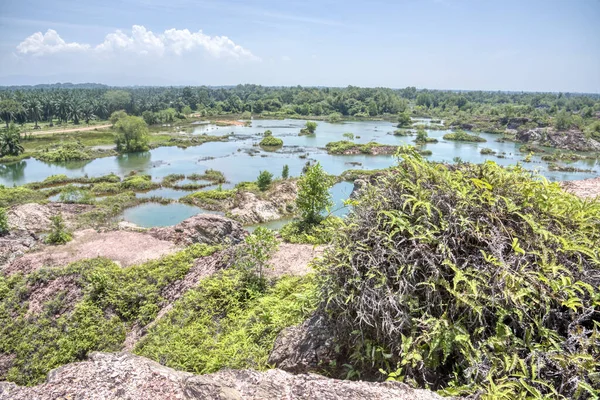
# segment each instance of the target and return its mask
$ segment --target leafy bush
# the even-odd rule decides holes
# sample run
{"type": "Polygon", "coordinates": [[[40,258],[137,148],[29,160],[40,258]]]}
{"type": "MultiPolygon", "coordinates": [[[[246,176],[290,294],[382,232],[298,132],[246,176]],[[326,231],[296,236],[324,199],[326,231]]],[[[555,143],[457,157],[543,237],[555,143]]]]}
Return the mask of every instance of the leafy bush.
{"type": "Polygon", "coordinates": [[[206,180],[211,182],[220,184],[221,183],[226,183],[227,181],[223,172],[216,170],[212,169],[208,169],[202,174],[192,174],[187,176],[188,179],[193,180],[206,180]]]}
{"type": "Polygon", "coordinates": [[[301,135],[305,135],[314,134],[318,125],[316,122],[312,121],[307,121],[304,128],[301,129],[300,133],[301,135]]]}
{"type": "Polygon", "coordinates": [[[45,199],[44,193],[38,190],[33,190],[29,188],[21,186],[8,188],[0,185],[0,207],[9,207],[13,205],[35,202],[41,201],[45,199]]]}
{"type": "Polygon", "coordinates": [[[1,207],[0,208],[0,236],[7,234],[9,232],[8,217],[7,219],[6,209],[1,207]]]}
{"type": "Polygon", "coordinates": [[[303,223],[309,225],[319,223],[323,218],[321,214],[328,208],[334,205],[328,188],[334,185],[335,180],[332,176],[328,175],[323,169],[319,163],[309,167],[306,172],[298,180],[298,194],[296,200],[296,205],[301,217],[303,223]]]}
{"type": "Polygon", "coordinates": [[[39,152],[35,157],[41,160],[48,162],[61,162],[72,161],[87,160],[92,158],[85,150],[85,146],[79,143],[67,143],[48,150],[44,152],[39,152]]]}
{"type": "Polygon", "coordinates": [[[115,127],[116,131],[115,140],[117,150],[127,152],[147,151],[149,147],[149,135],[147,125],[143,118],[132,116],[125,116],[117,120],[115,127]]]}
{"type": "Polygon", "coordinates": [[[535,177],[520,167],[505,169],[490,161],[480,165],[462,164],[450,167],[426,162],[414,152],[402,156],[404,160],[392,172],[377,178],[376,184],[365,188],[334,239],[334,246],[317,265],[323,299],[322,308],[328,312],[337,329],[337,337],[343,361],[366,376],[398,379],[439,390],[448,395],[485,395],[489,398],[583,398],[597,396],[600,382],[600,290],[600,231],[596,228],[600,217],[600,202],[582,200],[561,190],[560,185],[535,177]]]}
{"type": "Polygon", "coordinates": [[[162,181],[162,185],[167,186],[169,186],[173,184],[178,181],[185,179],[185,175],[183,174],[170,174],[166,176],[165,176],[162,181]]]}
{"type": "Polygon", "coordinates": [[[411,118],[409,114],[405,112],[406,113],[400,113],[398,116],[398,124],[397,126],[398,128],[409,127],[411,126],[412,122],[411,118]]]}
{"type": "Polygon", "coordinates": [[[214,190],[200,191],[185,196],[180,199],[180,202],[191,204],[210,209],[215,209],[219,210],[224,208],[221,203],[228,200],[232,200],[237,192],[235,189],[227,190],[222,190],[216,189],[214,190]]]}
{"type": "Polygon", "coordinates": [[[124,179],[121,184],[121,188],[126,189],[137,191],[145,191],[154,189],[160,186],[157,183],[152,181],[151,175],[133,175],[124,179]]]}
{"type": "Polygon", "coordinates": [[[301,221],[293,221],[285,225],[280,229],[279,233],[281,237],[285,242],[297,244],[311,244],[316,245],[327,244],[331,242],[336,230],[341,226],[341,218],[333,216],[329,216],[321,221],[317,224],[306,224],[301,221]]]}
{"type": "Polygon", "coordinates": [[[69,185],[62,189],[59,196],[59,200],[61,203],[78,204],[91,204],[95,201],[90,191],[73,185],[69,185]]]}
{"type": "Polygon", "coordinates": [[[480,150],[480,154],[485,155],[492,155],[497,153],[493,150],[489,148],[483,148],[480,150]]]}
{"type": "Polygon", "coordinates": [[[260,171],[259,175],[257,179],[256,183],[260,191],[264,191],[268,189],[272,182],[273,174],[267,171],[260,171]]]}
{"type": "Polygon", "coordinates": [[[71,233],[68,231],[61,215],[60,214],[50,218],[51,220],[51,231],[45,239],[45,243],[57,245],[64,244],[72,240],[71,233]]]}
{"type": "Polygon", "coordinates": [[[263,138],[259,144],[261,145],[259,146],[270,147],[278,147],[283,146],[283,141],[282,139],[271,136],[266,136],[268,137],[263,138]]]}
{"type": "Polygon", "coordinates": [[[456,131],[452,133],[446,134],[443,137],[443,139],[448,140],[458,141],[473,142],[486,142],[487,140],[477,135],[468,134],[465,131],[459,130],[456,131]]]}
{"type": "Polygon", "coordinates": [[[434,138],[430,138],[425,130],[421,129],[419,129],[416,136],[415,141],[417,144],[436,143],[438,142],[438,140],[434,138]]]}
{"type": "Polygon", "coordinates": [[[195,373],[208,373],[217,371],[223,368],[252,368],[262,370],[270,368],[266,363],[276,337],[283,328],[298,324],[305,320],[315,308],[316,300],[316,292],[312,277],[284,277],[264,292],[256,291],[253,280],[247,280],[247,275],[236,269],[229,269],[205,279],[196,288],[189,291],[175,303],[173,310],[161,319],[136,346],[135,353],[158,361],[167,366],[195,373]]]}
{"type": "Polygon", "coordinates": [[[329,154],[386,154],[395,152],[397,146],[380,144],[376,142],[371,142],[364,144],[359,144],[346,140],[342,140],[344,141],[330,142],[326,144],[326,148],[329,154]]]}
{"type": "Polygon", "coordinates": [[[289,167],[287,164],[283,166],[282,171],[282,178],[284,179],[288,179],[289,175],[289,167]]]}

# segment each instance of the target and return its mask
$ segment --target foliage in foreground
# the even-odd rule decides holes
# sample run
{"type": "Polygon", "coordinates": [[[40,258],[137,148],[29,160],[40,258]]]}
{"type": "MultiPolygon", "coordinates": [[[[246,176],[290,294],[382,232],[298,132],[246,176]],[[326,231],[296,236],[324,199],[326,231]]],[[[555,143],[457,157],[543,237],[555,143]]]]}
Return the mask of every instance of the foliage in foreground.
{"type": "Polygon", "coordinates": [[[405,152],[404,159],[391,173],[378,177],[376,184],[365,188],[336,238],[332,249],[317,266],[324,308],[337,327],[337,340],[350,374],[385,377],[432,388],[451,395],[482,395],[486,398],[595,398],[600,386],[600,230],[600,202],[582,200],[562,191],[558,185],[541,179],[532,179],[530,173],[520,168],[504,169],[492,162],[476,165],[463,164],[458,167],[427,163],[416,153],[405,152]]]}
{"type": "Polygon", "coordinates": [[[266,363],[276,337],[283,328],[301,323],[309,316],[316,306],[316,292],[312,277],[284,277],[263,292],[257,288],[255,281],[240,269],[228,269],[202,281],[198,287],[187,292],[184,297],[176,302],[172,311],[164,317],[160,321],[137,346],[133,352],[155,360],[167,366],[195,373],[208,373],[217,371],[222,368],[245,368],[264,369],[268,368],[266,363]]]}
{"type": "Polygon", "coordinates": [[[315,224],[306,224],[301,221],[293,221],[283,226],[280,230],[280,235],[283,240],[288,243],[301,244],[309,244],[318,245],[330,243],[334,235],[337,228],[341,227],[342,223],[342,219],[334,216],[330,216],[315,224]]]}
{"type": "Polygon", "coordinates": [[[25,276],[18,274],[7,277],[0,274],[0,353],[13,354],[15,358],[6,376],[0,376],[0,380],[6,379],[22,385],[29,385],[40,383],[51,369],[70,362],[84,359],[90,351],[118,351],[124,339],[127,327],[134,323],[144,325],[154,319],[163,300],[161,296],[162,289],[172,282],[185,276],[193,264],[194,259],[212,254],[219,248],[205,245],[194,245],[178,253],[139,265],[123,268],[107,259],[99,258],[85,260],[60,268],[41,269],[25,276]],[[41,311],[30,312],[31,294],[51,285],[59,288],[51,293],[52,297],[41,305],[41,311]]]}
{"type": "Polygon", "coordinates": [[[0,208],[0,236],[1,236],[8,233],[9,232],[8,217],[7,219],[6,209],[1,207],[0,208]]]}

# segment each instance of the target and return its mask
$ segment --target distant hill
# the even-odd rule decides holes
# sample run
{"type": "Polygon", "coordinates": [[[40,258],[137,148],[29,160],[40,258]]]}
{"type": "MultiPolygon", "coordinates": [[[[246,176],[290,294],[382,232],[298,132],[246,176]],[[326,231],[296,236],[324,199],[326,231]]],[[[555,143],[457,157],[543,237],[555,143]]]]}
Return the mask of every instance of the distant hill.
{"type": "Polygon", "coordinates": [[[63,83],[57,82],[58,83],[48,84],[22,85],[0,86],[0,90],[24,90],[47,89],[99,89],[108,88],[109,86],[104,84],[94,83],[73,83],[67,82],[63,83]]]}

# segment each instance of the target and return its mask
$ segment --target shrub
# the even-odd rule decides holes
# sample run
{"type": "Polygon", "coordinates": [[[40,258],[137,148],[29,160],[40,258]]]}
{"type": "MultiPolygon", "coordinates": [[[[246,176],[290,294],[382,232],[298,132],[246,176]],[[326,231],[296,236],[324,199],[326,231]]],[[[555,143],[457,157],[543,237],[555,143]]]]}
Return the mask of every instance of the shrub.
{"type": "Polygon", "coordinates": [[[17,156],[25,151],[24,149],[20,142],[21,142],[21,136],[18,129],[12,123],[10,126],[0,132],[0,157],[5,156],[17,156]]]}
{"type": "Polygon", "coordinates": [[[493,150],[489,148],[483,148],[480,150],[480,154],[485,155],[492,155],[497,153],[493,150]]]}
{"type": "Polygon", "coordinates": [[[304,128],[302,128],[300,133],[304,135],[310,134],[314,134],[318,125],[316,122],[312,121],[307,121],[304,128]]]}
{"type": "Polygon", "coordinates": [[[51,217],[51,228],[50,232],[45,239],[46,244],[52,244],[57,245],[64,244],[72,240],[72,237],[69,231],[68,231],[61,215],[60,214],[55,216],[51,217]]]}
{"type": "Polygon", "coordinates": [[[260,171],[259,175],[257,179],[256,183],[260,191],[264,191],[268,189],[272,182],[273,174],[267,171],[260,171]]]}
{"type": "Polygon", "coordinates": [[[152,181],[151,175],[133,175],[124,179],[121,185],[121,189],[127,189],[137,191],[145,191],[154,189],[160,186],[157,183],[152,181]]]}
{"type": "Polygon", "coordinates": [[[301,221],[293,221],[283,226],[279,232],[282,239],[287,243],[320,245],[330,243],[335,233],[335,230],[341,227],[341,218],[333,216],[329,216],[321,221],[317,224],[306,224],[301,221]]]}
{"type": "Polygon", "coordinates": [[[354,134],[349,132],[348,133],[344,133],[342,136],[347,139],[351,141],[352,140],[354,140],[354,134]]]}
{"type": "Polygon", "coordinates": [[[364,376],[397,379],[438,390],[447,395],[467,395],[506,398],[546,397],[585,398],[597,395],[600,346],[599,242],[600,202],[580,199],[563,191],[559,185],[534,177],[521,167],[503,168],[490,161],[480,165],[463,164],[449,167],[424,161],[418,154],[407,152],[398,166],[361,191],[353,209],[334,238],[334,246],[317,265],[323,300],[322,306],[335,324],[341,359],[364,376]]]}
{"type": "Polygon", "coordinates": [[[486,142],[487,140],[477,135],[475,135],[469,134],[462,130],[458,130],[452,133],[446,134],[442,137],[446,140],[460,141],[471,142],[486,142]]]}
{"type": "Polygon", "coordinates": [[[9,207],[13,205],[35,202],[41,201],[45,199],[45,196],[43,192],[38,190],[33,190],[29,188],[21,186],[8,188],[0,185],[0,207],[9,207]]]}
{"type": "Polygon", "coordinates": [[[289,167],[287,164],[283,166],[282,173],[282,178],[284,179],[288,179],[289,175],[289,167]]]}
{"type": "Polygon", "coordinates": [[[131,152],[146,151],[149,147],[149,135],[147,125],[142,117],[126,116],[121,118],[116,122],[115,127],[117,132],[115,137],[115,141],[118,151],[131,152]]]}
{"type": "Polygon", "coordinates": [[[412,122],[411,118],[409,114],[405,112],[398,115],[398,123],[397,127],[400,128],[410,127],[412,123],[412,122]]]}
{"type": "Polygon", "coordinates": [[[438,142],[438,140],[434,138],[430,138],[425,130],[421,129],[419,129],[416,136],[415,141],[417,144],[436,143],[438,142]]]}
{"type": "Polygon", "coordinates": [[[5,208],[0,207],[0,236],[7,234],[9,231],[8,219],[7,215],[6,210],[5,208]]]}
{"type": "Polygon", "coordinates": [[[114,111],[111,115],[109,119],[112,125],[115,125],[119,120],[128,116],[128,114],[123,110],[117,110],[119,111],[114,111]]]}
{"type": "Polygon", "coordinates": [[[272,136],[272,131],[270,130],[266,130],[263,134],[264,137],[268,137],[272,136]]]}
{"type": "Polygon", "coordinates": [[[62,189],[59,196],[59,200],[61,203],[78,204],[91,204],[95,201],[90,191],[73,185],[69,185],[62,189]]]}
{"type": "Polygon", "coordinates": [[[272,230],[262,227],[257,227],[252,234],[245,238],[245,245],[243,249],[243,254],[236,263],[237,266],[248,273],[256,275],[260,286],[264,287],[263,269],[268,266],[267,262],[277,250],[278,246],[278,242],[272,230]]]}
{"type": "Polygon", "coordinates": [[[282,139],[271,136],[266,136],[268,137],[263,138],[260,143],[260,146],[267,147],[278,147],[283,146],[283,141],[282,139]]]}
{"type": "Polygon", "coordinates": [[[52,149],[50,149],[44,152],[39,152],[35,157],[41,160],[48,162],[59,162],[74,161],[87,160],[91,158],[90,154],[85,151],[85,146],[79,143],[67,143],[52,149]]]}
{"type": "Polygon", "coordinates": [[[329,189],[335,182],[334,178],[326,173],[321,166],[319,162],[314,165],[307,168],[307,171],[298,179],[298,195],[296,201],[296,205],[301,217],[303,223],[310,225],[319,223],[323,218],[321,214],[329,207],[334,206],[329,189]]]}

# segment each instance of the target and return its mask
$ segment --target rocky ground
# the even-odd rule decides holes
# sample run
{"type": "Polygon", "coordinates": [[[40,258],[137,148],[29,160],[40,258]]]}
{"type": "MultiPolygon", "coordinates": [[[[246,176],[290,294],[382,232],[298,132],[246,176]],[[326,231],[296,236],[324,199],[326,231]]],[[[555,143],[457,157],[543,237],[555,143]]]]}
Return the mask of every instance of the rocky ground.
{"type": "Polygon", "coordinates": [[[396,382],[377,383],[357,381],[341,381],[313,374],[302,374],[296,375],[277,369],[261,372],[249,370],[224,370],[211,374],[199,376],[165,367],[151,360],[127,353],[92,353],[87,361],[69,364],[54,370],[50,373],[46,383],[33,387],[19,387],[12,383],[4,382],[0,383],[0,399],[4,400],[105,399],[127,399],[131,400],[164,399],[264,400],[273,399],[319,399],[328,400],[367,399],[426,400],[441,399],[441,397],[429,391],[412,389],[404,384],[396,382]]]}
{"type": "Polygon", "coordinates": [[[536,145],[542,145],[566,150],[577,151],[600,151],[600,142],[591,138],[587,138],[582,131],[575,129],[571,129],[567,131],[556,131],[554,128],[549,127],[545,128],[538,128],[518,131],[516,135],[516,139],[521,142],[536,145]]]}
{"type": "Polygon", "coordinates": [[[600,177],[583,180],[569,181],[565,181],[561,183],[562,187],[567,191],[576,195],[583,198],[595,198],[600,196],[600,177]]]}

